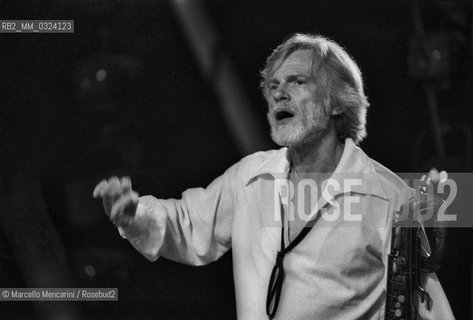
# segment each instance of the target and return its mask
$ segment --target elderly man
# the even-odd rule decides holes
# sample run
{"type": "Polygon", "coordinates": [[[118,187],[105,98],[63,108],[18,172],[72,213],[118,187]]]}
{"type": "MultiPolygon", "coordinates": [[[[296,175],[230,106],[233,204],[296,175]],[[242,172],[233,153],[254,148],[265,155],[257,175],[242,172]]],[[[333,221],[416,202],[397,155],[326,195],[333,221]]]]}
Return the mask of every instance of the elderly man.
{"type": "MultiPolygon", "coordinates": [[[[231,167],[207,187],[186,190],[180,199],[163,200],[148,196],[138,198],[127,178],[112,178],[97,185],[93,196],[103,198],[105,210],[122,235],[151,262],[162,256],[172,260],[194,265],[210,264],[232,247],[237,311],[238,319],[383,319],[386,295],[387,256],[389,249],[393,213],[412,196],[412,190],[394,174],[370,158],[357,146],[366,135],[365,127],[368,104],[364,91],[360,70],[348,54],[336,43],[322,36],[297,34],[289,38],[271,54],[262,73],[261,88],[269,106],[267,116],[270,124],[272,139],[284,148],[249,155],[231,167]]],[[[424,280],[433,300],[433,307],[430,311],[420,302],[417,309],[422,317],[445,320],[453,317],[440,285],[433,274],[424,280]]]]}

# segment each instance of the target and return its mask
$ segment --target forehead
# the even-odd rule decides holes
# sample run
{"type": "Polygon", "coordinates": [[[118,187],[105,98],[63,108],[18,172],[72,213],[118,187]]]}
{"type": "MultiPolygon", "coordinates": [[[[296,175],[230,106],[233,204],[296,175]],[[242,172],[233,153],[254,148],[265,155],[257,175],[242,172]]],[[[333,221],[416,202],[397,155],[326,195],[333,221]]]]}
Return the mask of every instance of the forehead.
{"type": "Polygon", "coordinates": [[[312,70],[313,54],[311,50],[307,49],[301,49],[293,52],[284,60],[280,63],[276,64],[272,71],[272,78],[281,76],[283,77],[289,75],[301,74],[302,75],[312,75],[312,70]]]}

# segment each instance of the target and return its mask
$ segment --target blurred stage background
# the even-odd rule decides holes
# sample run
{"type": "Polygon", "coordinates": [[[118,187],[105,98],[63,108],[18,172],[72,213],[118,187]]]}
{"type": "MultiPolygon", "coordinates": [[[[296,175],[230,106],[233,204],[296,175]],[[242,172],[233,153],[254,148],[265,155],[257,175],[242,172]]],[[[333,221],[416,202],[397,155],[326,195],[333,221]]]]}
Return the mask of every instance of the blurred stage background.
{"type": "MultiPolygon", "coordinates": [[[[296,32],[319,32],[344,45],[361,67],[371,105],[368,115],[368,138],[361,146],[370,156],[396,172],[425,172],[433,165],[454,172],[472,171],[472,123],[473,91],[471,2],[405,1],[202,1],[96,0],[0,1],[0,19],[75,19],[75,34],[0,34],[0,189],[2,193],[0,287],[31,287],[37,283],[56,285],[66,283],[74,287],[119,287],[119,302],[77,303],[78,311],[65,305],[64,314],[91,319],[231,319],[235,317],[231,254],[208,266],[198,268],[180,265],[163,259],[151,264],[138,254],[107,220],[98,201],[92,200],[92,189],[98,181],[113,174],[130,176],[138,192],[164,198],[177,197],[186,188],[206,185],[232,164],[251,151],[274,148],[267,135],[266,106],[259,91],[259,72],[270,52],[290,34],[296,32]],[[222,99],[226,90],[233,93],[229,102],[222,99]],[[201,43],[211,44],[207,57],[201,43]],[[203,28],[204,32],[191,33],[194,27],[203,28]]],[[[472,229],[449,230],[444,261],[438,273],[457,319],[472,319],[472,229]]],[[[1,319],[36,319],[39,313],[52,320],[55,305],[46,308],[24,302],[0,305],[1,319]]]]}

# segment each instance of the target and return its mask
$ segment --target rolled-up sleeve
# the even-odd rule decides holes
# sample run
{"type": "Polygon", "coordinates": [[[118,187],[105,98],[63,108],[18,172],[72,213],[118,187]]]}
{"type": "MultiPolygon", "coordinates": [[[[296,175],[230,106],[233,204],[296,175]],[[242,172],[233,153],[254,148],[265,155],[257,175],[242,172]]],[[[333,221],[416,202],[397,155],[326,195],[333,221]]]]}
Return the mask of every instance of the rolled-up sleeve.
{"type": "Polygon", "coordinates": [[[216,179],[206,188],[194,188],[184,191],[181,199],[158,199],[152,196],[144,196],[140,199],[135,219],[140,225],[145,226],[145,231],[138,235],[134,235],[125,228],[118,228],[122,237],[127,238],[132,245],[148,259],[153,261],[162,256],[173,261],[194,265],[203,265],[215,261],[231,247],[231,233],[235,199],[236,195],[235,184],[238,174],[239,162],[231,167],[222,175],[216,179]]]}

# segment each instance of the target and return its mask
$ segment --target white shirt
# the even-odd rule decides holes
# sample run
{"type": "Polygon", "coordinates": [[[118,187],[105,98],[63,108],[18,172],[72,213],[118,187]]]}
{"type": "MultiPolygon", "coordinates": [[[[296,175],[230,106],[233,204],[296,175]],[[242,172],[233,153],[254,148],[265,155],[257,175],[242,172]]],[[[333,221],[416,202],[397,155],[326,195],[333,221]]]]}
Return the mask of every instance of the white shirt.
{"type": "MultiPolygon", "coordinates": [[[[325,196],[315,209],[320,218],[302,241],[286,255],[284,262],[285,275],[279,307],[275,319],[347,319],[384,319],[387,256],[390,246],[392,215],[412,194],[412,190],[396,175],[370,158],[350,140],[346,139],[343,154],[332,176],[341,187],[324,189],[325,196]],[[349,193],[342,187],[346,178],[355,179],[362,184],[352,186],[349,193]],[[348,221],[344,215],[349,204],[351,216],[362,221],[348,221]],[[333,221],[329,221],[338,208],[341,216],[333,221]]],[[[127,238],[133,246],[152,262],[162,256],[172,260],[193,265],[202,265],[215,261],[232,247],[237,314],[240,320],[267,319],[265,308],[269,278],[276,259],[276,254],[280,249],[281,225],[278,199],[282,194],[278,182],[287,176],[290,167],[286,147],[279,150],[259,152],[246,157],[231,167],[206,188],[195,188],[186,190],[180,199],[161,200],[150,196],[141,197],[136,216],[138,222],[146,225],[146,232],[137,237],[132,237],[125,229],[119,228],[122,236],[127,238]]],[[[285,244],[290,242],[286,234],[285,244]]]]}

